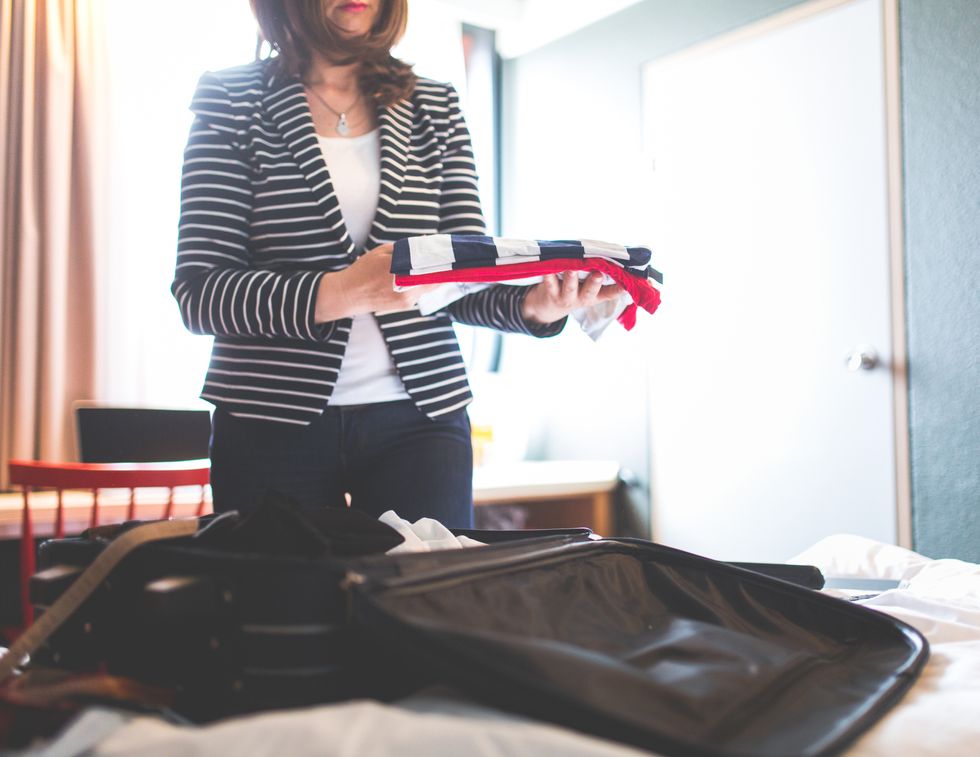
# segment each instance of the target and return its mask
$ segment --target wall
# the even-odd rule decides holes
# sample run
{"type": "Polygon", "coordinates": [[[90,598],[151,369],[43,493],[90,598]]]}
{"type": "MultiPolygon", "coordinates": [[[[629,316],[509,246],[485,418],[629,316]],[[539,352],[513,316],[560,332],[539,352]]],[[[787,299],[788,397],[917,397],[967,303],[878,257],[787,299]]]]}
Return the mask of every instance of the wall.
{"type": "MultiPolygon", "coordinates": [[[[907,303],[914,547],[927,554],[980,561],[980,162],[980,4],[974,0],[900,0],[905,174],[907,303]]],[[[648,0],[538,50],[505,63],[503,85],[503,233],[514,236],[606,238],[624,242],[638,242],[643,209],[636,191],[640,157],[640,66],[644,62],[798,4],[799,0],[648,0]]],[[[643,495],[649,481],[644,372],[654,367],[655,357],[638,348],[643,336],[612,333],[595,346],[571,329],[551,343],[534,344],[524,337],[509,337],[503,368],[511,385],[546,387],[531,410],[539,431],[530,446],[532,457],[618,458],[639,475],[643,495]]],[[[630,525],[643,534],[649,521],[642,495],[634,502],[630,525]]]]}
{"type": "MultiPolygon", "coordinates": [[[[648,0],[503,65],[502,226],[504,235],[537,238],[592,238],[627,243],[642,243],[644,208],[638,191],[641,145],[641,67],[642,63],[798,4],[796,0],[648,0]]],[[[647,429],[646,372],[655,366],[656,357],[643,348],[643,329],[627,334],[614,324],[596,345],[573,327],[554,340],[535,342],[525,337],[507,337],[502,372],[514,394],[534,385],[540,389],[525,416],[538,431],[530,442],[530,457],[617,459],[636,475],[639,485],[631,499],[621,530],[645,537],[649,532],[649,451],[647,429]]]]}
{"type": "Polygon", "coordinates": [[[905,184],[907,302],[914,546],[927,555],[980,561],[980,156],[980,4],[974,0],[901,0],[901,19],[905,184]]]}

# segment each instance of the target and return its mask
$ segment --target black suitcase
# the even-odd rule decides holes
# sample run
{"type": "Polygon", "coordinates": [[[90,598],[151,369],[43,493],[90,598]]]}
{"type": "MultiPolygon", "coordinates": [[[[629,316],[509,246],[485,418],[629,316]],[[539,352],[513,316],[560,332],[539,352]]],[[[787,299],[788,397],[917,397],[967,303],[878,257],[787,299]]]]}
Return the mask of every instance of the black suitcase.
{"type": "MultiPolygon", "coordinates": [[[[817,755],[834,753],[876,721],[909,687],[927,658],[927,643],[916,631],[898,620],[760,573],[639,540],[591,538],[585,529],[545,533],[485,532],[473,536],[498,542],[487,547],[410,555],[356,554],[359,548],[383,553],[384,537],[374,533],[315,558],[230,549],[213,539],[185,538],[143,545],[124,560],[35,659],[81,670],[95,666],[178,691],[177,710],[197,721],[254,710],[368,696],[392,700],[433,682],[447,682],[494,705],[665,754],[742,755],[817,755]]],[[[41,612],[106,545],[105,535],[50,541],[41,548],[42,571],[32,584],[32,597],[41,612]]],[[[817,582],[805,568],[800,582],[817,582]]],[[[200,535],[222,526],[214,521],[200,535]]]]}

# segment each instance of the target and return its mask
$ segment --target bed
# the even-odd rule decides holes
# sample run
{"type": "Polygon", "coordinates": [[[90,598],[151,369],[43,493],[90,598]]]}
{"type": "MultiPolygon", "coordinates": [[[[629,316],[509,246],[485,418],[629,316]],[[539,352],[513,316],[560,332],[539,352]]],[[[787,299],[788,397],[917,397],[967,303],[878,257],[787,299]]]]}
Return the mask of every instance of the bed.
{"type": "MultiPolygon", "coordinates": [[[[146,717],[124,717],[107,711],[89,710],[57,743],[68,748],[57,755],[81,754],[112,755],[230,754],[255,756],[272,754],[357,756],[382,755],[475,755],[491,757],[555,754],[585,757],[607,757],[644,754],[637,750],[489,708],[463,698],[448,689],[430,689],[395,704],[360,701],[242,717],[195,728],[184,728],[146,717]]],[[[951,756],[976,754],[980,733],[980,565],[954,560],[933,560],[901,548],[843,534],[825,539],[789,561],[817,565],[826,575],[889,579],[901,582],[898,587],[853,601],[904,620],[919,629],[931,643],[931,656],[918,681],[894,709],[846,751],[847,755],[864,757],[903,754],[951,756]]],[[[829,593],[846,596],[843,590],[827,589],[829,593]]]]}

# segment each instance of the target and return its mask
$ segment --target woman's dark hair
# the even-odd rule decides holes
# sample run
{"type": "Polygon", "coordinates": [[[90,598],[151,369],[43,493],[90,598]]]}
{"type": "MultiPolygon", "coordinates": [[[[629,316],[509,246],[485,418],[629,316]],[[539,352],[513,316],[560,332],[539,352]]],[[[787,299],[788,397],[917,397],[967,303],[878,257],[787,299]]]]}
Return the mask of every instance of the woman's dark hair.
{"type": "Polygon", "coordinates": [[[380,0],[379,12],[369,33],[358,37],[345,36],[325,15],[322,0],[249,0],[262,36],[278,54],[279,64],[290,74],[303,77],[311,64],[314,51],[340,65],[360,62],[359,83],[362,91],[379,105],[386,106],[411,95],[417,79],[410,65],[393,57],[389,51],[404,34],[408,13],[407,0],[380,0]]]}

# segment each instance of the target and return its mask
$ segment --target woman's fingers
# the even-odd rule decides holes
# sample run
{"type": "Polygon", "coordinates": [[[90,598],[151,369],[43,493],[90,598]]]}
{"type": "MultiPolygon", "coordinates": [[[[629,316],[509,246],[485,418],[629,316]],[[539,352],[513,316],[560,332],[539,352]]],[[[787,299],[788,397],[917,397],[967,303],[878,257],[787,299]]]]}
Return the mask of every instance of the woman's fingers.
{"type": "Polygon", "coordinates": [[[596,302],[601,302],[616,298],[618,298],[624,291],[623,286],[616,284],[609,284],[611,285],[602,286],[599,290],[596,297],[596,302]]]}
{"type": "Polygon", "coordinates": [[[557,301],[560,295],[560,282],[556,274],[546,274],[543,279],[544,281],[545,290],[550,299],[557,301]]]}
{"type": "Polygon", "coordinates": [[[578,297],[579,291],[579,280],[576,272],[572,271],[570,272],[565,272],[562,279],[560,296],[559,301],[562,307],[567,308],[571,308],[575,307],[578,297]]]}
{"type": "Polygon", "coordinates": [[[592,273],[587,278],[582,285],[580,298],[582,305],[587,306],[593,304],[601,289],[603,277],[602,274],[592,273]]]}

